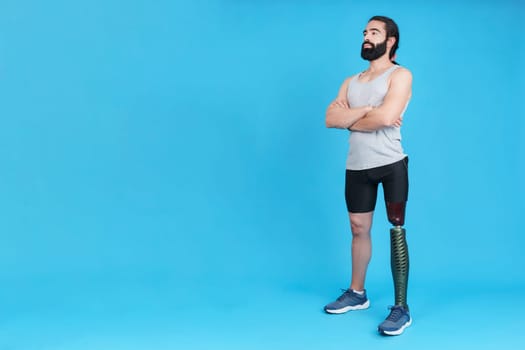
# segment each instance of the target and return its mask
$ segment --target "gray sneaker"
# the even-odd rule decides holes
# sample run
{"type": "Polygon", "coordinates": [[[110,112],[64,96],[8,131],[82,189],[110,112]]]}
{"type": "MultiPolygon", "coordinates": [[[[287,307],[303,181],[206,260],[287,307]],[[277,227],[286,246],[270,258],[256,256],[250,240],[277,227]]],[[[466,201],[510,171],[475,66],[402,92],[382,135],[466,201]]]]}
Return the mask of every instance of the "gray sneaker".
{"type": "Polygon", "coordinates": [[[367,309],[369,307],[370,303],[366,295],[366,290],[362,295],[355,292],[351,289],[341,289],[345,292],[333,302],[328,304],[324,307],[324,311],[331,314],[341,314],[353,310],[367,309]]]}
{"type": "Polygon", "coordinates": [[[408,309],[405,306],[398,305],[390,307],[391,312],[388,317],[378,326],[378,330],[380,334],[387,335],[398,335],[402,334],[406,327],[410,326],[412,322],[408,309]]]}

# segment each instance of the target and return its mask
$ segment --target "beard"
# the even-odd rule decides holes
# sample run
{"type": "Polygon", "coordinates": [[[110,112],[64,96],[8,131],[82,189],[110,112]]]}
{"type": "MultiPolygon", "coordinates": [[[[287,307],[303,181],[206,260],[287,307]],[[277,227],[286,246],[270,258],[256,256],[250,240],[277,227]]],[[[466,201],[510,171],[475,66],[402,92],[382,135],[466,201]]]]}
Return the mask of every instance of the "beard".
{"type": "Polygon", "coordinates": [[[385,41],[381,43],[377,44],[374,44],[369,42],[365,42],[362,44],[361,53],[361,57],[366,60],[371,61],[378,59],[386,53],[386,45],[387,39],[385,39],[385,41]],[[370,48],[365,48],[364,46],[365,44],[369,44],[373,46],[370,48]]]}

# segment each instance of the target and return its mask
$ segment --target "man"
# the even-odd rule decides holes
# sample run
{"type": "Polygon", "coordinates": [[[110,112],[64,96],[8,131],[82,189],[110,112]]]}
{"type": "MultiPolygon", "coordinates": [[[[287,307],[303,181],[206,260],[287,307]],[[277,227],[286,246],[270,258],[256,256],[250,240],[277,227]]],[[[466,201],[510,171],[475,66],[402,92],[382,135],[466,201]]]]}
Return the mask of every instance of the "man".
{"type": "Polygon", "coordinates": [[[338,96],[329,106],[326,113],[326,127],[331,128],[350,129],[350,147],[346,165],[345,199],[350,219],[352,238],[351,252],[352,274],[350,287],[335,301],[325,306],[325,312],[333,314],[338,314],[353,310],[365,309],[369,307],[369,303],[364,286],[366,273],[371,256],[371,244],[370,233],[377,196],[378,183],[382,183],[388,219],[393,226],[390,231],[391,247],[391,265],[395,291],[395,303],[386,319],[377,327],[380,333],[386,335],[399,335],[412,323],[406,298],[409,264],[404,225],[406,203],[408,196],[408,159],[402,148],[400,131],[403,115],[411,96],[412,75],[409,70],[399,66],[394,60],[399,43],[399,32],[396,23],[388,17],[376,16],[370,19],[364,31],[364,40],[361,50],[362,58],[369,61],[368,69],[345,80],[340,88],[338,96]]]}

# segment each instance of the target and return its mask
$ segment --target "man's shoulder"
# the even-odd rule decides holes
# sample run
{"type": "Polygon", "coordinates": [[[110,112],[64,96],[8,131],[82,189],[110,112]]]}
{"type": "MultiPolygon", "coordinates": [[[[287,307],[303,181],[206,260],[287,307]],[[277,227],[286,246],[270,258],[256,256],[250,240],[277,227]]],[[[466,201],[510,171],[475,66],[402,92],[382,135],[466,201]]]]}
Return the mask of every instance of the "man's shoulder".
{"type": "Polygon", "coordinates": [[[412,78],[412,74],[410,70],[405,67],[401,66],[398,66],[398,68],[394,70],[392,76],[397,76],[405,78],[412,78]]]}

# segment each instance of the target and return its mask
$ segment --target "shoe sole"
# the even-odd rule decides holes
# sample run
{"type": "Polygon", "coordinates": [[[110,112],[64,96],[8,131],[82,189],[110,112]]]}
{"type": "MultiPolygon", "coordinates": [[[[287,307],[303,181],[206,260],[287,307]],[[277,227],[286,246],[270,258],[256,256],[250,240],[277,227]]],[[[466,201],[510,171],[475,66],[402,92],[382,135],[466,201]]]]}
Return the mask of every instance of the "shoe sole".
{"type": "Polygon", "coordinates": [[[392,336],[399,335],[403,333],[406,328],[410,326],[412,322],[412,318],[410,318],[408,322],[403,325],[399,330],[393,331],[385,331],[380,330],[379,332],[382,334],[392,336]]]}
{"type": "Polygon", "coordinates": [[[365,303],[358,305],[353,306],[349,306],[339,309],[325,309],[325,312],[332,314],[340,314],[345,313],[349,311],[352,311],[366,309],[368,308],[370,304],[369,300],[368,299],[365,303]]]}

